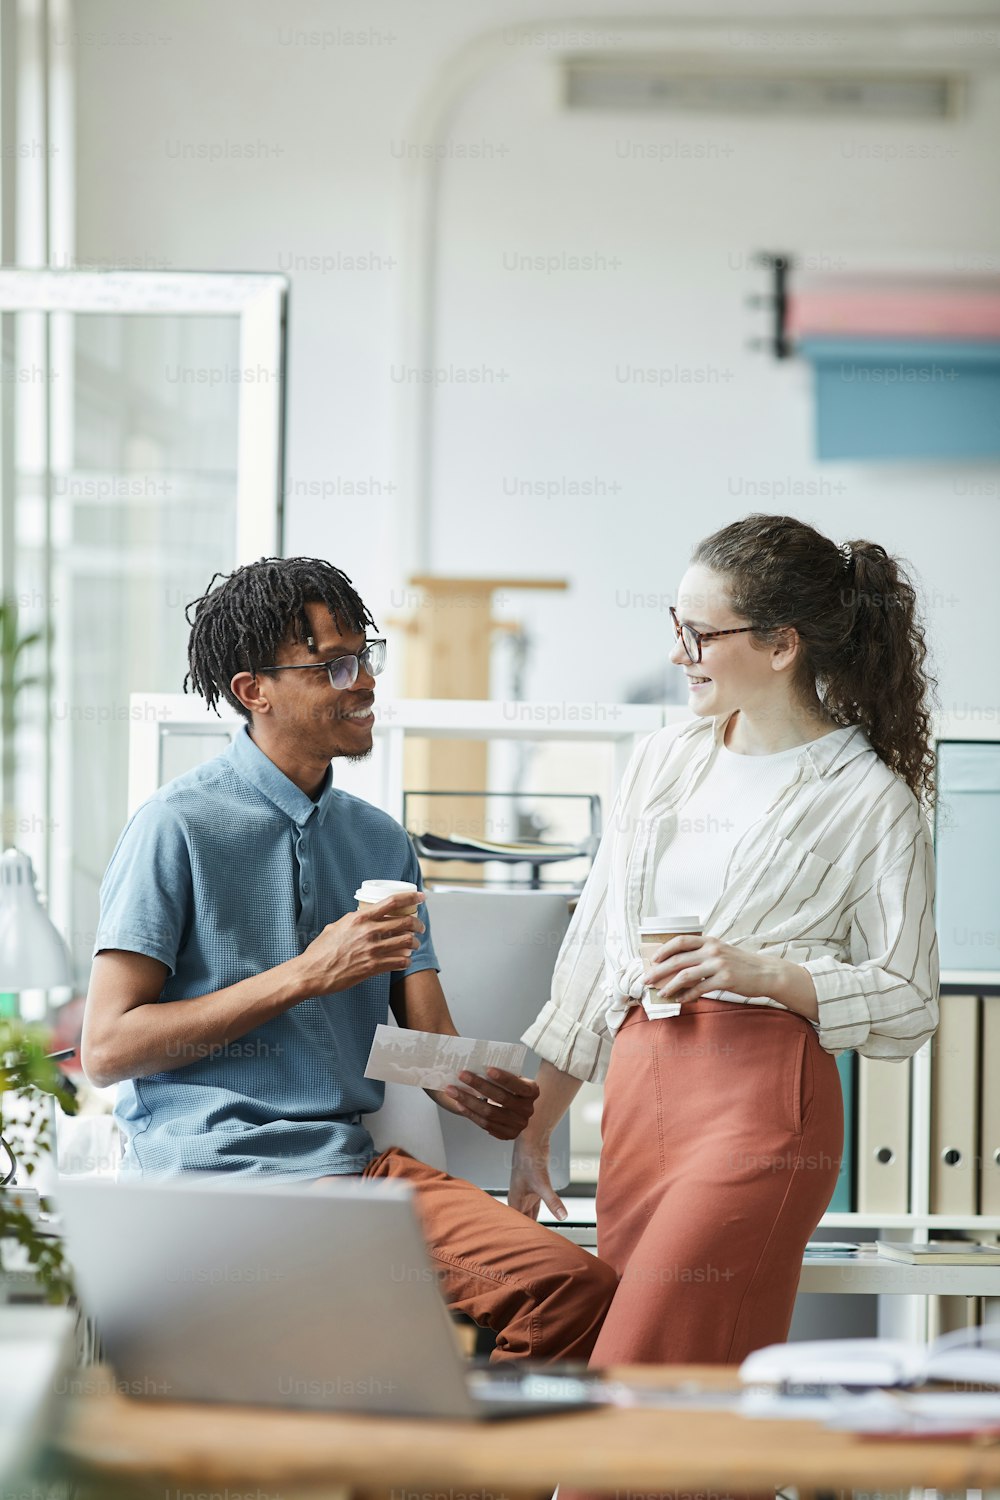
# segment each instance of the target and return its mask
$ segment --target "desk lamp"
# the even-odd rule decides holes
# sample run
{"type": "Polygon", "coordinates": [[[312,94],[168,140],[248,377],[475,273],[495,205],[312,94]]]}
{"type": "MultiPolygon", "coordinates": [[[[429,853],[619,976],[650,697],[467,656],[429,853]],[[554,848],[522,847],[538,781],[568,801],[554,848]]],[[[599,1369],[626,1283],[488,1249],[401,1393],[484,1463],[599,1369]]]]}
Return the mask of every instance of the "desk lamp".
{"type": "MultiPolygon", "coordinates": [[[[0,856],[0,1013],[4,1013],[2,1001],[20,991],[32,989],[46,990],[71,984],[71,960],[65,943],[38,898],[31,857],[11,847],[0,856]]],[[[12,1008],[16,1014],[16,999],[12,1008]]]]}

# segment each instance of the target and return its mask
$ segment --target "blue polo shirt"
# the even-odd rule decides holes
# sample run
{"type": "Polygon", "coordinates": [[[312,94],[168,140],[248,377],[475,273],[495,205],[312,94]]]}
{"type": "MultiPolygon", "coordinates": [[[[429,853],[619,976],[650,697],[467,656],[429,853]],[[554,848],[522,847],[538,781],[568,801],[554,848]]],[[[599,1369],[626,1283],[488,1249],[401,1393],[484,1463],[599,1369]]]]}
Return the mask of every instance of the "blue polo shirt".
{"type": "MultiPolygon", "coordinates": [[[[170,969],[159,1000],[187,1002],[260,974],[300,954],[323,927],[357,908],[354,893],[364,878],[403,879],[422,884],[416,855],[404,829],[387,814],[333,786],[331,769],[317,802],[309,798],[260,751],[245,727],[225,752],[169,783],[137,810],[118,841],[103,882],[95,951],[119,949],[151,955],[170,969]]],[[[382,1106],[385,1084],[362,1077],[376,1026],[387,1021],[390,975],[386,972],[340,992],[307,998],[210,1056],[199,1056],[172,1070],[120,1084],[115,1111],[126,1144],[123,1172],[161,1176],[196,1170],[308,1178],[361,1171],[376,1152],[361,1117],[382,1106]]],[[[406,973],[438,968],[425,913],[426,929],[406,973]]]]}

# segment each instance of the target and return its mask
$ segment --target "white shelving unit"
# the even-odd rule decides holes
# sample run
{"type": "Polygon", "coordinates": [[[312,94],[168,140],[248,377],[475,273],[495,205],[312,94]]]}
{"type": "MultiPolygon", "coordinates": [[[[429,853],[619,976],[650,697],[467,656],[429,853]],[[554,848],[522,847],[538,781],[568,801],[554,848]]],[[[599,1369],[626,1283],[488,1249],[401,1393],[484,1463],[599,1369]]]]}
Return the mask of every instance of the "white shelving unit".
{"type": "Polygon", "coordinates": [[[828,1228],[842,1228],[908,1230],[938,1230],[946,1228],[964,1231],[979,1230],[1000,1232],[1000,1216],[924,1214],[920,1215],[914,1213],[873,1215],[857,1212],[835,1212],[826,1214],[821,1223],[828,1228]]]}
{"type": "MultiPolygon", "coordinates": [[[[396,818],[402,818],[404,745],[406,737],[486,740],[560,740],[566,742],[610,743],[612,750],[612,785],[616,785],[638,740],[659,728],[689,718],[685,709],[647,705],[495,702],[491,701],[402,699],[376,702],[373,755],[368,762],[336,766],[336,783],[379,806],[396,818]]],[[[181,694],[161,695],[133,694],[130,700],[129,812],[154,792],[163,781],[164,742],[171,737],[197,739],[210,733],[234,735],[244,722],[228,707],[218,717],[197,698],[181,694]]]]}

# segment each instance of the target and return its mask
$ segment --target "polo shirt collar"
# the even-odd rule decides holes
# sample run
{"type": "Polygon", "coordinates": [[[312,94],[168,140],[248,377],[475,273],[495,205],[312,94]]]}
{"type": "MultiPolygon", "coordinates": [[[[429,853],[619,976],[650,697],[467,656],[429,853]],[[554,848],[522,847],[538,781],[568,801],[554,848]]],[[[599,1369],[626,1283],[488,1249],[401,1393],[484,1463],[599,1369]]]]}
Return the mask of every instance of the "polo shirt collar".
{"type": "Polygon", "coordinates": [[[244,725],[234,738],[227,753],[239,774],[258,789],[263,795],[301,828],[315,812],[320,824],[324,823],[333,801],[332,766],[328,766],[322,792],[315,802],[282,772],[264,753],[251,738],[248,726],[244,725]]]}
{"type": "MultiPolygon", "coordinates": [[[[839,727],[816,740],[803,745],[802,751],[817,775],[824,779],[831,777],[860,755],[873,751],[870,743],[860,725],[839,727]]],[[[711,725],[714,745],[720,745],[723,741],[724,731],[731,715],[721,715],[710,719],[698,719],[681,731],[681,735],[695,734],[711,725]]]]}

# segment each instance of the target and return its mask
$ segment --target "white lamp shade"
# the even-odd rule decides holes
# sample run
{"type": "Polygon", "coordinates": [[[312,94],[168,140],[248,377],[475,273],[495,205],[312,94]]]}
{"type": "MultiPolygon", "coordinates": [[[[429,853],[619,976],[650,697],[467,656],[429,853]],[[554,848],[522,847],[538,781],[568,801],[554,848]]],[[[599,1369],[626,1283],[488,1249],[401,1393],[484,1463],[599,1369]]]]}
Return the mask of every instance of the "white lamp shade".
{"type": "Polygon", "coordinates": [[[0,993],[68,986],[72,981],[71,961],[66,945],[39,901],[30,857],[15,849],[8,849],[0,858],[0,993]]]}

